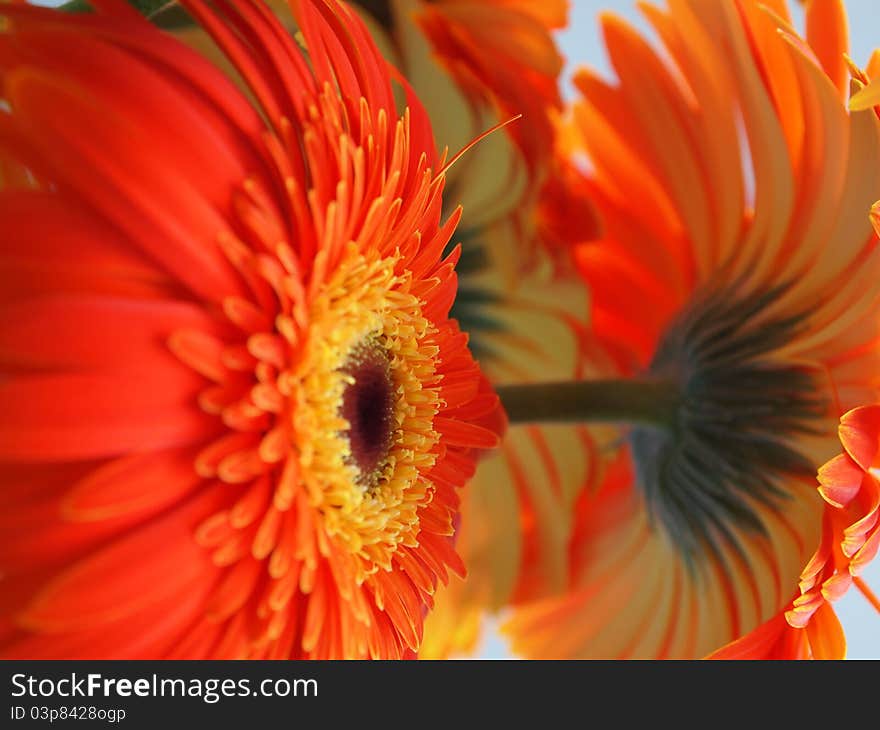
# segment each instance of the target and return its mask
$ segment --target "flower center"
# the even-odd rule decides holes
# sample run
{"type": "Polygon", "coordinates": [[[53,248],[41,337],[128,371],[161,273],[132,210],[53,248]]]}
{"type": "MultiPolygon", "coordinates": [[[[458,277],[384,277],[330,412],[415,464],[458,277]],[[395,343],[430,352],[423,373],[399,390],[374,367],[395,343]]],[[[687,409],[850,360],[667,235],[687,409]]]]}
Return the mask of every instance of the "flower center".
{"type": "Polygon", "coordinates": [[[423,301],[413,293],[411,275],[396,273],[397,257],[365,256],[351,247],[345,252],[311,303],[308,334],[288,381],[295,405],[292,416],[292,438],[300,479],[312,507],[320,517],[324,533],[358,559],[358,580],[377,569],[390,570],[398,544],[415,544],[421,509],[433,499],[434,485],[428,477],[440,453],[439,436],[433,425],[440,406],[440,374],[436,372],[438,348],[436,328],[423,312],[423,301]]]}
{"type": "Polygon", "coordinates": [[[359,471],[358,482],[366,488],[371,489],[376,487],[387,460],[392,445],[395,396],[395,391],[391,376],[390,361],[387,352],[375,342],[369,341],[359,345],[354,349],[341,369],[350,379],[342,395],[339,415],[348,422],[347,436],[350,447],[350,461],[359,471]]]}
{"type": "Polygon", "coordinates": [[[806,317],[773,314],[785,293],[785,286],[744,297],[730,288],[695,296],[690,306],[671,324],[659,345],[649,369],[649,376],[676,384],[679,402],[667,424],[635,426],[629,437],[638,483],[653,518],[659,521],[688,561],[707,550],[720,559],[723,545],[739,549],[738,533],[767,534],[760,516],[761,506],[776,509],[789,495],[784,479],[813,477],[817,465],[803,455],[802,440],[822,432],[821,421],[827,410],[817,373],[785,356],[783,350],[803,332],[806,317]]]}

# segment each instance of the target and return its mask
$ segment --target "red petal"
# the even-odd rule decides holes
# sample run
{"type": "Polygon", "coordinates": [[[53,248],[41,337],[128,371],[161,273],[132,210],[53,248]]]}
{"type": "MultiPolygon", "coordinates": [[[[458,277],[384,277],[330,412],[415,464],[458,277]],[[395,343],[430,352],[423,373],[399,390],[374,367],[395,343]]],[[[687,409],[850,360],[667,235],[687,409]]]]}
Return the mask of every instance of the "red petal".
{"type": "Polygon", "coordinates": [[[448,445],[462,446],[467,448],[488,449],[496,447],[500,442],[498,434],[490,430],[474,424],[442,417],[437,415],[434,419],[434,427],[441,435],[442,442],[448,445]]]}
{"type": "Polygon", "coordinates": [[[131,455],[112,461],[97,469],[74,485],[62,503],[62,512],[69,519],[75,521],[98,521],[113,518],[131,513],[153,513],[176,503],[202,483],[202,478],[195,472],[194,463],[195,456],[191,448],[164,452],[131,455]]]}
{"type": "Polygon", "coordinates": [[[0,366],[40,369],[97,370],[108,372],[151,371],[178,366],[166,344],[168,336],[178,328],[188,327],[210,332],[217,329],[216,323],[200,308],[185,302],[128,299],[104,296],[84,295],[33,298],[0,308],[0,366]]]}
{"type": "Polygon", "coordinates": [[[863,469],[867,470],[874,466],[875,460],[880,449],[880,406],[874,405],[854,409],[845,414],[841,419],[839,430],[840,439],[844,447],[852,457],[863,469]]]}
{"type": "Polygon", "coordinates": [[[808,635],[812,652],[814,658],[819,660],[844,659],[846,655],[846,639],[841,625],[833,609],[830,604],[824,603],[816,612],[805,630],[808,635]]]}
{"type": "Polygon", "coordinates": [[[82,459],[112,456],[131,451],[147,451],[188,444],[209,438],[218,428],[217,420],[203,413],[196,405],[197,392],[203,380],[184,367],[129,378],[100,374],[44,375],[14,378],[0,384],[0,460],[24,461],[82,459]]]}
{"type": "Polygon", "coordinates": [[[196,543],[193,534],[197,522],[219,507],[226,496],[221,488],[207,491],[159,520],[120,539],[73,565],[49,584],[32,602],[21,617],[22,624],[37,631],[62,632],[94,628],[139,612],[169,599],[183,599],[194,582],[215,577],[217,569],[211,561],[209,552],[196,543]]]}
{"type": "Polygon", "coordinates": [[[841,508],[850,502],[859,491],[865,474],[853,460],[846,454],[841,454],[829,461],[819,469],[817,477],[820,484],[819,491],[826,500],[835,507],[841,508]]]}

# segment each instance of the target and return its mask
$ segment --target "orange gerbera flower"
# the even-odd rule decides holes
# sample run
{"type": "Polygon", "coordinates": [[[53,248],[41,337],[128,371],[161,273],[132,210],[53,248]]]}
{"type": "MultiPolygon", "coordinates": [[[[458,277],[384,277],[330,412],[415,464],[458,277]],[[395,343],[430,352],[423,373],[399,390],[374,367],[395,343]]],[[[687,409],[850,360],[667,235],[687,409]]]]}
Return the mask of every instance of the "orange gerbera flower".
{"type": "Polygon", "coordinates": [[[95,13],[72,16],[24,5],[2,7],[0,146],[7,182],[0,196],[4,233],[0,255],[0,411],[0,501],[0,653],[6,657],[399,657],[418,648],[435,585],[463,567],[451,544],[459,487],[474,470],[475,450],[496,445],[497,405],[448,310],[455,298],[457,249],[442,257],[459,215],[440,225],[444,178],[426,115],[410,92],[407,111],[397,116],[387,68],[355,15],[333,0],[294,2],[304,52],[260,1],[181,4],[213,37],[248,86],[255,106],[207,60],[149,24],[121,0],[94,0],[95,13]]]}
{"type": "Polygon", "coordinates": [[[842,569],[827,570],[843,502],[825,487],[823,501],[815,487],[816,468],[838,449],[835,428],[840,410],[877,400],[880,250],[865,213],[880,192],[880,125],[874,115],[846,113],[845,19],[840,2],[808,3],[806,41],[792,30],[785,2],[692,2],[642,8],[664,47],[656,51],[629,26],[610,15],[602,18],[605,41],[619,81],[615,86],[584,70],[575,80],[584,98],[575,108],[577,127],[592,164],[591,188],[605,228],[602,239],[577,247],[579,266],[590,286],[593,333],[606,354],[609,372],[628,380],[599,384],[592,397],[619,419],[633,423],[604,447],[619,452],[600,488],[583,492],[578,504],[566,593],[518,609],[508,626],[518,652],[539,657],[701,657],[732,643],[719,656],[841,656],[845,647],[840,626],[825,598],[836,597],[846,580],[842,569]]]}
{"type": "MultiPolygon", "coordinates": [[[[583,372],[580,330],[587,307],[584,288],[557,243],[558,230],[567,196],[541,196],[542,189],[562,179],[552,173],[561,158],[553,155],[556,116],[562,111],[557,78],[563,64],[551,32],[565,23],[566,2],[536,3],[519,0],[382,0],[356,2],[384,53],[414,87],[432,119],[438,148],[457,149],[492,125],[522,113],[522,118],[481,142],[449,172],[447,187],[462,204],[460,290],[451,312],[468,332],[472,349],[492,383],[579,377],[583,372]]],[[[564,586],[565,550],[574,497],[593,471],[590,456],[583,448],[583,428],[529,425],[510,430],[499,453],[482,461],[464,497],[457,546],[469,571],[467,581],[455,579],[438,594],[420,656],[431,658],[473,649],[484,614],[518,597],[534,597],[564,586]]],[[[595,233],[594,221],[579,208],[584,230],[595,233]]],[[[568,197],[577,188],[565,187],[568,197]]]]}
{"type": "MultiPolygon", "coordinates": [[[[579,377],[583,369],[580,328],[586,309],[586,294],[559,236],[570,235],[570,207],[575,204],[585,236],[595,234],[595,220],[587,214],[580,186],[568,185],[580,173],[553,151],[557,117],[562,106],[556,79],[563,64],[550,32],[565,23],[565,2],[537,3],[509,0],[358,0],[350,5],[359,12],[384,55],[407,79],[428,111],[438,148],[459,149],[493,126],[521,114],[522,118],[484,139],[447,173],[447,197],[463,204],[464,216],[458,235],[462,245],[459,292],[450,314],[469,332],[469,345],[492,383],[579,377]]],[[[562,588],[571,510],[578,489],[594,474],[593,461],[583,449],[583,429],[532,425],[512,429],[498,454],[481,462],[472,487],[464,492],[456,544],[468,569],[468,581],[454,580],[438,596],[420,656],[431,658],[473,649],[484,611],[504,606],[513,596],[531,597],[562,588]]],[[[186,18],[160,16],[183,40],[213,58],[220,54],[201,29],[185,25],[186,18]]],[[[283,0],[269,2],[287,28],[296,33],[296,23],[283,0]]]]}

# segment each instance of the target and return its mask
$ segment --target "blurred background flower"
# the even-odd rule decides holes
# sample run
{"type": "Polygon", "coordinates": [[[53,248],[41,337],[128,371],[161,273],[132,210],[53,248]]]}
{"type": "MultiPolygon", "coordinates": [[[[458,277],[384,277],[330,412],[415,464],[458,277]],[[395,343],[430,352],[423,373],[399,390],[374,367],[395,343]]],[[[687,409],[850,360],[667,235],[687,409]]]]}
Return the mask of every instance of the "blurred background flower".
{"type": "MultiPolygon", "coordinates": [[[[560,36],[561,46],[568,58],[569,70],[585,62],[610,78],[615,78],[610,70],[608,61],[600,51],[600,28],[593,20],[601,9],[609,9],[627,18],[656,46],[657,37],[646,20],[632,5],[625,3],[592,2],[585,0],[572,4],[572,26],[560,36]]],[[[850,634],[850,656],[877,656],[880,651],[875,630],[877,616],[870,604],[856,592],[852,592],[838,604],[850,634]]],[[[866,24],[858,21],[860,11],[868,18],[872,9],[869,3],[846,3],[852,7],[854,18],[854,56],[863,62],[867,59],[875,41],[865,30],[866,24]]],[[[507,652],[502,640],[497,640],[488,651],[498,653],[507,652]]],[[[795,19],[802,20],[799,9],[794,7],[795,19]]],[[[867,580],[871,583],[872,567],[868,567],[867,580]]],[[[567,93],[574,93],[570,86],[567,93]]],[[[879,572],[875,564],[873,572],[879,572]]]]}

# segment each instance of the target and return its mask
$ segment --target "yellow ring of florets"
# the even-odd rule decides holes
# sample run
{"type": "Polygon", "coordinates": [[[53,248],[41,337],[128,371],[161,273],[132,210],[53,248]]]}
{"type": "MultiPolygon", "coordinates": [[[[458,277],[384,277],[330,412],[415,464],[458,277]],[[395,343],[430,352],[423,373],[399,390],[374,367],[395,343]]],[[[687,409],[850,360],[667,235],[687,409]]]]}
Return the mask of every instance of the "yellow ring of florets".
{"type": "Polygon", "coordinates": [[[435,340],[436,329],[422,314],[422,302],[410,292],[412,278],[407,274],[395,274],[396,258],[368,258],[351,250],[318,294],[311,307],[308,333],[295,379],[294,440],[299,453],[302,481],[328,535],[337,538],[349,551],[364,558],[361,577],[379,568],[390,569],[392,556],[398,545],[417,547],[418,511],[433,499],[433,486],[424,475],[435,465],[438,436],[432,423],[439,406],[439,377],[434,370],[439,349],[435,340]],[[392,387],[392,431],[388,453],[374,474],[362,475],[353,460],[348,438],[349,422],[341,416],[342,397],[353,378],[343,370],[351,355],[364,346],[381,348],[387,356],[392,387]]]}

